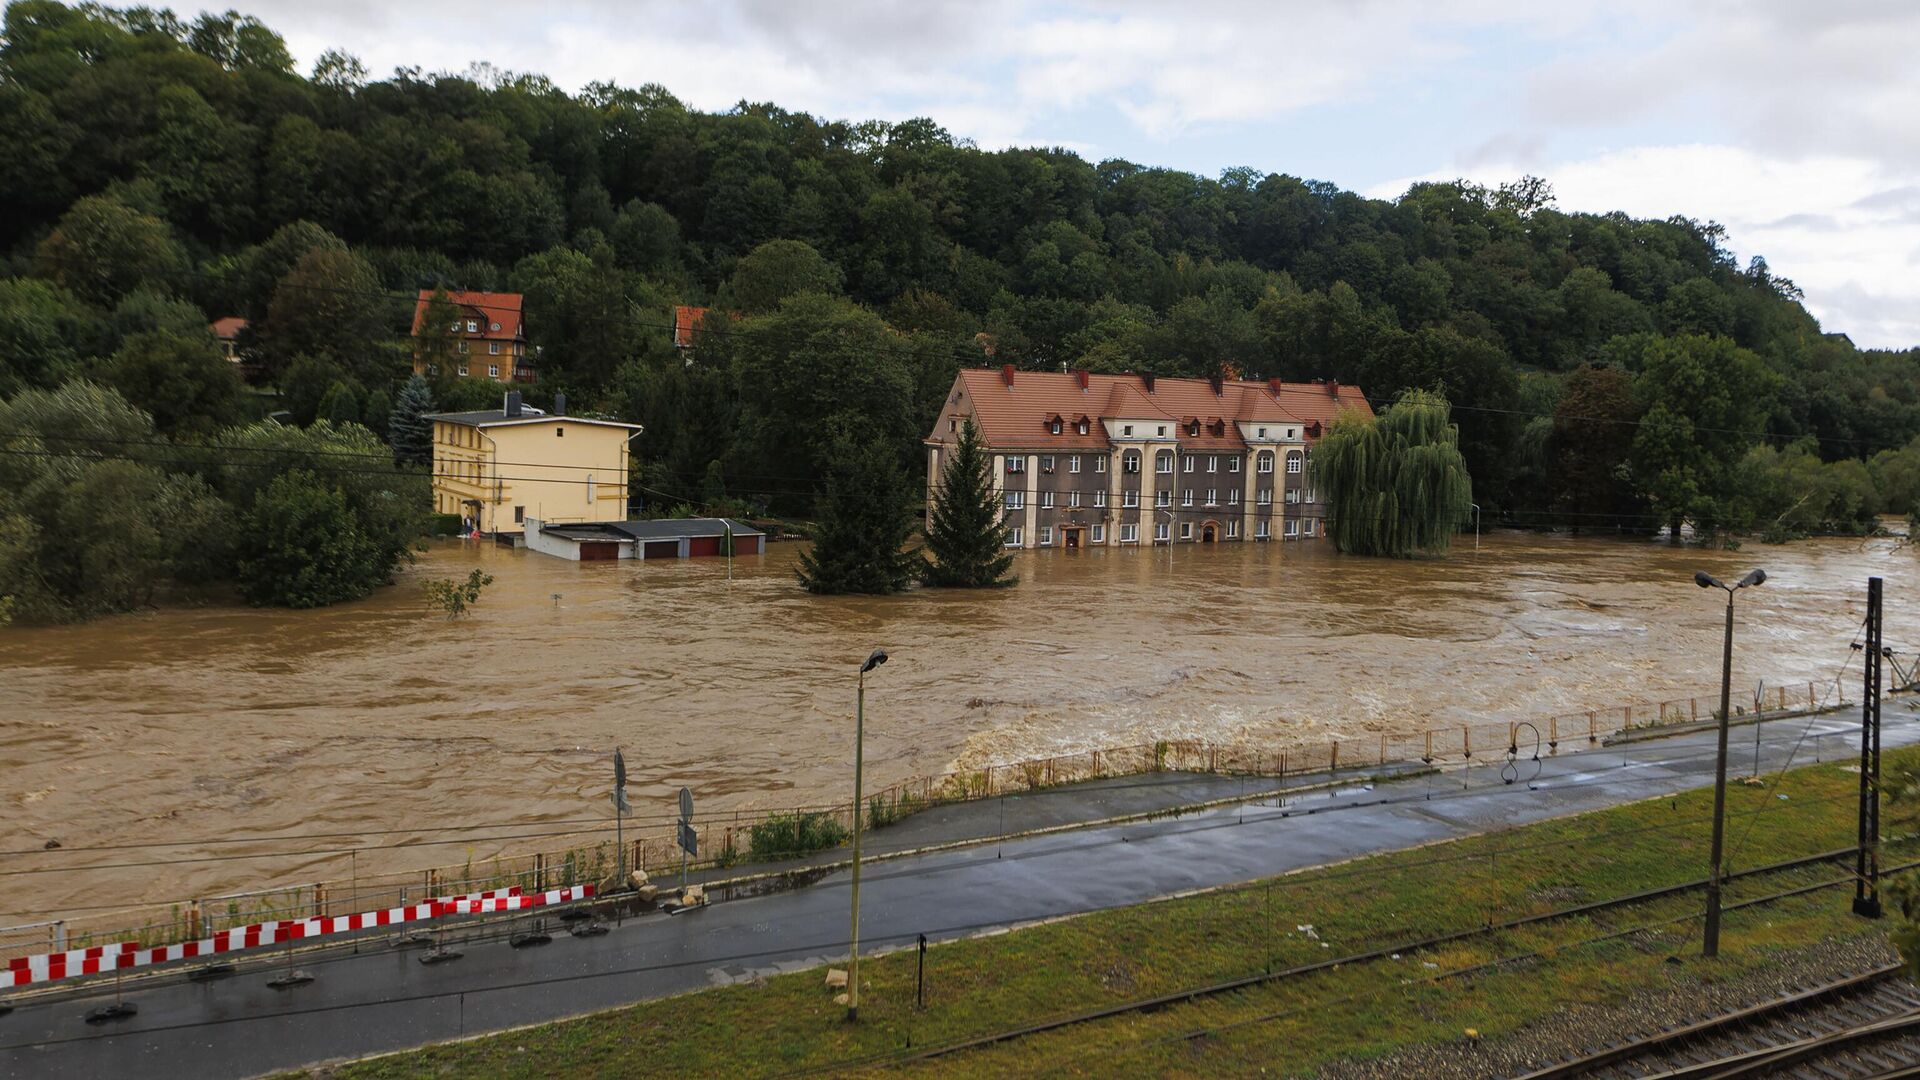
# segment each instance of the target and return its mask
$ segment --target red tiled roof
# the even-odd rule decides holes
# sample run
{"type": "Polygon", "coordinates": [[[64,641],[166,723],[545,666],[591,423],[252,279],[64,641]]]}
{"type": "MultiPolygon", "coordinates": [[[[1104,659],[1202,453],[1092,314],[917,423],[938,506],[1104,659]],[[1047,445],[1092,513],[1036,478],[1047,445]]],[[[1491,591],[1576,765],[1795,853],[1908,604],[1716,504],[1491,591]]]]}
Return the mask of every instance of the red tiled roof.
{"type": "Polygon", "coordinates": [[[696,334],[708,308],[700,306],[680,305],[675,308],[674,319],[674,343],[677,347],[688,348],[693,346],[696,334]]]}
{"type": "Polygon", "coordinates": [[[1181,446],[1201,450],[1240,450],[1247,446],[1236,424],[1259,422],[1299,423],[1308,428],[1311,442],[1341,410],[1351,409],[1372,416],[1371,406],[1358,387],[1323,383],[1281,383],[1277,381],[1226,380],[1216,387],[1207,379],[1156,378],[1151,393],[1140,376],[1016,371],[1009,377],[1005,369],[967,368],[956,379],[970,401],[976,422],[987,445],[996,448],[1105,448],[1111,444],[1098,418],[1166,423],[1181,446]],[[1087,435],[1079,435],[1072,421],[1085,413],[1095,417],[1087,435]],[[1051,434],[1051,418],[1057,415],[1066,420],[1059,435],[1051,434]],[[1189,435],[1187,424],[1198,421],[1199,435],[1189,435]]]}
{"type": "MultiPolygon", "coordinates": [[[[448,291],[447,297],[461,312],[463,336],[481,340],[513,341],[523,339],[522,294],[472,291],[448,291]],[[478,328],[471,334],[464,332],[464,323],[473,321],[478,328]]],[[[413,335],[421,335],[422,325],[436,290],[420,289],[413,324],[413,335]]]]}
{"type": "Polygon", "coordinates": [[[228,316],[216,320],[209,326],[213,336],[220,340],[233,340],[248,325],[248,321],[244,318],[236,316],[228,316]]]}

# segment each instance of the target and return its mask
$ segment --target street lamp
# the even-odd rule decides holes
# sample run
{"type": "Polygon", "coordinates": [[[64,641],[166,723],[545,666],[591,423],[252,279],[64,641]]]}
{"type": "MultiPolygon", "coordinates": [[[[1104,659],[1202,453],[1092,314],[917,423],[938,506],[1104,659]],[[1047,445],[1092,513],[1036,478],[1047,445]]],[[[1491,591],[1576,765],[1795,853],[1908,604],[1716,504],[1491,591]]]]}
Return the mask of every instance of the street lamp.
{"type": "Polygon", "coordinates": [[[1731,586],[1702,571],[1695,572],[1694,581],[1700,588],[1721,588],[1727,595],[1723,652],[1723,666],[1718,731],[1711,852],[1711,872],[1708,884],[1703,956],[1709,958],[1717,957],[1719,941],[1728,734],[1730,719],[1730,676],[1733,634],[1734,594],[1740,589],[1761,584],[1768,579],[1764,570],[1755,569],[1731,586]]]}
{"type": "Polygon", "coordinates": [[[889,656],[884,650],[874,649],[858,670],[856,703],[856,761],[853,812],[853,838],[850,947],[847,1021],[857,1021],[859,989],[858,967],[860,863],[863,807],[862,775],[863,769],[864,675],[887,661],[889,656]]]}

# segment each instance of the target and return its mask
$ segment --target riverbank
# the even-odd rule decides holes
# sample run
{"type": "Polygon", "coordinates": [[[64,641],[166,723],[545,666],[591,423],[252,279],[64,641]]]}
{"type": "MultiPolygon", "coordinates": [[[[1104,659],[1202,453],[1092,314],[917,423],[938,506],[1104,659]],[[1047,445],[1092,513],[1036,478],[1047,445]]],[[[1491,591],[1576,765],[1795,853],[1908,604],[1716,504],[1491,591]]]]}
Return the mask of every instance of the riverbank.
{"type": "MultiPolygon", "coordinates": [[[[1389,954],[1141,1013],[1130,1013],[908,1066],[945,1075],[1244,1074],[1278,1066],[1289,1076],[1331,1065],[1439,1045],[1470,1063],[1500,1060],[1505,1040],[1572,1007],[1602,1007],[1653,993],[1719,992],[1788,962],[1809,970],[1809,942],[1872,950],[1887,926],[1849,915],[1850,888],[1815,888],[1848,877],[1840,863],[1813,863],[1739,879],[1729,887],[1721,959],[1697,961],[1699,894],[1689,890],[1590,915],[1553,919],[1419,949],[1411,943],[1691,881],[1704,865],[1709,791],[1694,792],[1185,897],[934,946],[926,953],[926,1007],[915,1007],[917,954],[907,949],[863,962],[862,1023],[846,1025],[819,968],[324,1071],[336,1077],[535,1076],[637,1061],[658,1074],[758,1076],[818,1068],[883,1067],[920,1050],[1078,1012],[1110,1007],[1211,983],[1384,949],[1389,954]],[[1811,891],[1751,906],[1741,904],[1795,888],[1811,891]]],[[[1746,871],[1850,844],[1858,781],[1841,766],[1825,765],[1785,772],[1774,784],[1729,791],[1735,870],[1746,871]]],[[[1920,845],[1908,840],[1887,850],[1890,864],[1920,857],[1920,845]]],[[[1890,752],[1889,766],[1920,761],[1920,751],[1890,752]]]]}

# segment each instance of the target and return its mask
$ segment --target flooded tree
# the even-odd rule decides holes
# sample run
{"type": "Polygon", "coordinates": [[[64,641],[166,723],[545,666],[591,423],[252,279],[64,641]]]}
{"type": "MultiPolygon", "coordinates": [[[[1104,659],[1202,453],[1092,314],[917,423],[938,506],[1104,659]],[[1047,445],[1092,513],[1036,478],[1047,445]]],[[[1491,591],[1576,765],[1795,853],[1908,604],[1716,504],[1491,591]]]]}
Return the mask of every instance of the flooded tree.
{"type": "Polygon", "coordinates": [[[1336,420],[1312,456],[1313,475],[1328,508],[1328,533],[1343,553],[1404,558],[1445,553],[1471,505],[1471,481],[1458,446],[1458,434],[1447,399],[1427,391],[1409,390],[1375,419],[1351,413],[1336,420]]]}
{"type": "Polygon", "coordinates": [[[861,444],[843,436],[835,441],[828,460],[826,483],[816,502],[815,536],[811,549],[801,555],[797,575],[803,587],[817,594],[861,593],[882,594],[903,591],[919,576],[923,559],[918,551],[906,549],[913,530],[916,499],[890,443],[878,437],[861,444]]]}
{"type": "Polygon", "coordinates": [[[1006,550],[1007,530],[992,482],[990,457],[986,453],[970,416],[961,425],[959,438],[943,466],[940,485],[932,506],[927,532],[927,550],[932,557],[923,578],[931,586],[978,588],[1013,585],[1017,579],[1006,576],[1013,560],[1006,550]]]}

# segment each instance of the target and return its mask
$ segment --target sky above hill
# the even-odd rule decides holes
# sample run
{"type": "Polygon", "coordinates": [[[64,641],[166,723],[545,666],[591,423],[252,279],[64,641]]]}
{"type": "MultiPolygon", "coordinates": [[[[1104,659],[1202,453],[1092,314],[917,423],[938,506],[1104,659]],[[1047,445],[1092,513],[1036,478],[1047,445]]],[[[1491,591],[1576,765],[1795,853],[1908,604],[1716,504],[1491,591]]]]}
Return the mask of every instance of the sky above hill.
{"type": "Polygon", "coordinates": [[[659,83],[696,108],[720,111],[744,99],[841,119],[929,117],[984,148],[1040,144],[1214,175],[1235,165],[1328,181],[1386,199],[1420,179],[1463,177],[1490,184],[1530,173],[1549,179],[1563,209],[1721,221],[1741,262],[1756,254],[1800,286],[1824,327],[1872,347],[1920,346],[1920,64],[1920,4],[1905,0],[1457,0],[1355,0],[1349,3],[1210,0],[1093,4],[931,0],[898,3],[719,0],[704,4],[593,0],[535,6],[491,0],[411,2],[255,0],[246,9],[283,34],[304,69],[327,47],[355,53],[378,78],[401,66],[462,73],[475,63],[545,75],[571,92],[591,82],[659,83]]]}

